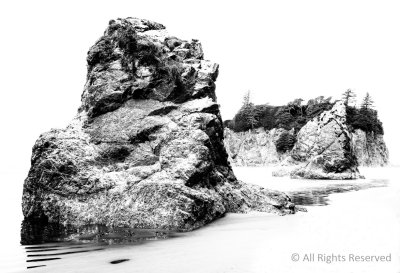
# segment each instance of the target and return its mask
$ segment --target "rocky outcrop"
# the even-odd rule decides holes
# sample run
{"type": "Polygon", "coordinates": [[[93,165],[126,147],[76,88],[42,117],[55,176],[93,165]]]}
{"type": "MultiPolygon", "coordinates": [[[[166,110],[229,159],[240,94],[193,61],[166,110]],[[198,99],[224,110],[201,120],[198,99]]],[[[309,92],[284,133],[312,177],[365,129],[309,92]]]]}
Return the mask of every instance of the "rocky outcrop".
{"type": "Polygon", "coordinates": [[[335,104],[331,110],[323,112],[321,115],[308,122],[305,126],[301,128],[297,135],[297,141],[290,154],[290,157],[282,163],[284,168],[273,173],[277,176],[289,175],[293,178],[318,179],[354,179],[360,177],[357,167],[357,160],[351,144],[351,135],[346,124],[346,109],[344,103],[340,101],[335,104]]]}
{"type": "Polygon", "coordinates": [[[379,134],[375,134],[372,132],[367,133],[357,128],[351,135],[351,140],[352,148],[356,156],[359,166],[373,167],[380,166],[386,166],[389,162],[389,152],[383,139],[383,135],[379,134]]]}
{"type": "Polygon", "coordinates": [[[235,166],[251,166],[255,167],[275,165],[281,162],[289,153],[278,153],[276,146],[276,142],[283,132],[288,132],[283,128],[268,130],[264,130],[264,128],[259,128],[243,132],[235,132],[225,127],[224,134],[224,142],[231,164],[235,166]]]}
{"type": "MultiPolygon", "coordinates": [[[[234,166],[249,166],[253,167],[272,166],[284,166],[284,168],[280,168],[274,173],[277,175],[290,175],[290,169],[297,165],[294,158],[298,158],[296,154],[299,148],[300,142],[292,152],[288,151],[284,152],[277,150],[277,142],[283,133],[287,133],[304,142],[314,141],[318,135],[321,141],[326,136],[334,137],[332,133],[336,130],[326,129],[332,127],[328,124],[322,131],[315,121],[320,120],[327,114],[325,112],[315,119],[308,123],[307,127],[297,136],[292,128],[291,132],[281,128],[275,128],[269,131],[259,128],[243,132],[235,132],[228,128],[224,128],[224,142],[229,158],[230,163],[234,166]]],[[[346,116],[343,116],[340,122],[344,127],[345,135],[350,137],[350,149],[345,148],[351,152],[357,160],[358,166],[372,167],[381,166],[386,166],[389,162],[389,153],[382,135],[364,131],[359,129],[351,130],[345,125],[346,116]]],[[[342,113],[339,115],[343,115],[343,106],[340,106],[342,113]]],[[[319,146],[316,143],[315,147],[319,146]]]]}
{"type": "Polygon", "coordinates": [[[155,228],[174,230],[193,230],[229,212],[265,211],[283,214],[294,212],[294,206],[285,194],[242,183],[234,177],[223,142],[223,128],[215,93],[215,81],[218,75],[218,65],[203,59],[201,44],[196,40],[186,41],[168,35],[163,25],[145,20],[129,18],[110,21],[104,34],[88,52],[88,71],[87,80],[82,96],[82,104],[76,117],[66,129],[55,129],[41,135],[33,147],[30,170],[24,184],[22,207],[25,218],[73,226],[96,224],[116,227],[155,228]]]}

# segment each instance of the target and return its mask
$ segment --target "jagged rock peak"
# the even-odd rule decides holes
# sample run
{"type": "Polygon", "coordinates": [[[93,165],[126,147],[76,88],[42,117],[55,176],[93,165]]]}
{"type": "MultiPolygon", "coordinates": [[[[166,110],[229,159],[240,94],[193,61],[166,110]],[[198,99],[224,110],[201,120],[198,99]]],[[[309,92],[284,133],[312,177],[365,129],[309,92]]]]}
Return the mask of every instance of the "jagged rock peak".
{"type": "MultiPolygon", "coordinates": [[[[110,20],[109,25],[110,26],[112,26],[117,24],[124,25],[128,25],[128,24],[135,29],[135,31],[139,32],[143,32],[151,30],[161,30],[165,29],[165,26],[159,23],[144,19],[137,18],[133,17],[128,17],[125,19],[118,18],[117,20],[110,20]]],[[[110,28],[108,27],[106,31],[107,32],[110,28]]]]}
{"type": "Polygon", "coordinates": [[[195,40],[188,42],[168,35],[162,25],[145,20],[130,18],[111,21],[105,33],[88,52],[88,74],[78,115],[66,129],[55,129],[41,135],[33,147],[31,168],[24,184],[23,201],[23,212],[26,219],[41,220],[75,226],[93,224],[120,227],[159,228],[178,230],[193,230],[229,212],[245,212],[251,210],[275,212],[280,214],[293,213],[295,208],[287,195],[242,183],[233,174],[223,142],[223,128],[215,93],[215,83],[218,73],[218,65],[204,59],[200,43],[195,40]]]}
{"type": "Polygon", "coordinates": [[[117,109],[122,103],[130,99],[153,99],[159,101],[167,101],[182,102],[194,98],[209,97],[215,101],[215,87],[214,82],[218,75],[218,65],[203,59],[203,53],[201,45],[197,40],[185,41],[169,35],[161,24],[134,18],[111,20],[109,25],[103,36],[89,50],[87,59],[88,69],[87,81],[82,96],[82,105],[80,109],[87,112],[88,116],[92,118],[104,113],[117,109]]]}

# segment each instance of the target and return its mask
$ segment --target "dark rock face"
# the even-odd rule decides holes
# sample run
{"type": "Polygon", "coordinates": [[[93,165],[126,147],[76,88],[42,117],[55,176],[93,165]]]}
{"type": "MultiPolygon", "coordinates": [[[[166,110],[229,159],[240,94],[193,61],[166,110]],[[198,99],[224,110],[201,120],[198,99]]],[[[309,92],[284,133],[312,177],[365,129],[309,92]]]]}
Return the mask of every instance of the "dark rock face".
{"type": "Polygon", "coordinates": [[[66,129],[55,129],[41,135],[33,147],[31,168],[24,184],[22,208],[25,218],[74,226],[97,224],[115,227],[148,228],[158,228],[174,230],[193,230],[229,212],[245,212],[251,210],[274,212],[281,214],[294,213],[294,206],[286,195],[243,183],[236,179],[231,169],[223,142],[223,128],[215,93],[215,81],[218,75],[218,65],[204,59],[201,45],[197,40],[187,41],[168,36],[163,25],[145,20],[129,18],[111,21],[104,34],[88,52],[88,70],[87,81],[82,96],[82,104],[76,117],[66,129]]]}

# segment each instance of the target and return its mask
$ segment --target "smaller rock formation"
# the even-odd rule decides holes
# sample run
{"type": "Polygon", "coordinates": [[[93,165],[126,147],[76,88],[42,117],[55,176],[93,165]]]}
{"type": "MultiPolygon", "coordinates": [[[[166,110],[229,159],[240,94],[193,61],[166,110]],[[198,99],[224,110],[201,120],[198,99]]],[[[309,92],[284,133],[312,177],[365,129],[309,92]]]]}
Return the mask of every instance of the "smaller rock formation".
{"type": "Polygon", "coordinates": [[[382,166],[386,166],[389,162],[389,152],[383,138],[383,135],[379,134],[374,134],[374,132],[365,132],[359,129],[358,129],[351,133],[351,140],[352,148],[356,156],[359,166],[372,167],[382,166]]]}
{"type": "MultiPolygon", "coordinates": [[[[241,132],[237,132],[231,129],[226,126],[224,133],[225,136],[224,143],[229,156],[230,163],[234,166],[250,166],[255,167],[270,166],[274,167],[278,165],[284,166],[287,172],[290,168],[297,164],[292,157],[288,157],[293,147],[293,142],[297,142],[298,137],[293,127],[290,131],[280,128],[274,128],[270,130],[266,130],[262,127],[241,132]],[[291,137],[290,141],[284,138],[285,135],[291,137]],[[284,149],[283,150],[280,144],[283,143],[284,149]]],[[[386,166],[389,162],[389,152],[385,143],[383,134],[378,131],[367,132],[362,129],[354,129],[353,124],[348,120],[355,120],[354,114],[350,116],[347,108],[345,120],[347,125],[347,132],[350,132],[350,149],[354,154],[357,160],[358,166],[369,167],[386,166]]],[[[303,137],[307,143],[309,137],[303,133],[303,137]]],[[[308,125],[311,130],[312,123],[316,129],[318,127],[312,122],[308,125]]],[[[285,173],[281,168],[279,174],[285,173]]],[[[316,118],[322,115],[317,113],[316,118]]],[[[324,110],[329,112],[331,108],[324,110]]],[[[325,133],[325,129],[319,132],[325,133]]],[[[315,139],[315,131],[312,138],[315,139]]]]}
{"type": "Polygon", "coordinates": [[[358,170],[357,158],[352,148],[351,141],[351,135],[346,124],[346,109],[344,103],[340,101],[335,104],[331,110],[323,112],[321,115],[308,122],[297,134],[297,141],[288,158],[282,162],[281,168],[275,171],[272,175],[279,176],[289,175],[293,178],[318,179],[355,179],[361,177],[358,170]]]}

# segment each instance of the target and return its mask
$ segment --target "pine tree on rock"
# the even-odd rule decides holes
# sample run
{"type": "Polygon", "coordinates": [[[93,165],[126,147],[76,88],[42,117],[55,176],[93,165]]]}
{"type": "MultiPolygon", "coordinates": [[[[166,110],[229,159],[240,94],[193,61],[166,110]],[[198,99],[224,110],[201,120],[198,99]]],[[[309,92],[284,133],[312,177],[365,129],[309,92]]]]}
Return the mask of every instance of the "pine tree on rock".
{"type": "Polygon", "coordinates": [[[373,109],[374,107],[374,103],[369,93],[367,93],[364,97],[357,115],[355,117],[354,122],[352,122],[352,126],[356,129],[360,129],[366,132],[373,132],[378,134],[382,134],[384,133],[382,123],[379,119],[377,113],[377,111],[373,109]]]}
{"type": "Polygon", "coordinates": [[[243,100],[243,104],[241,110],[240,109],[241,115],[245,121],[250,127],[252,129],[256,128],[258,124],[258,119],[259,111],[255,106],[254,104],[250,102],[250,91],[248,91],[245,95],[243,100]]]}
{"type": "Polygon", "coordinates": [[[342,99],[346,107],[350,106],[351,103],[352,105],[355,101],[356,94],[350,89],[347,89],[342,95],[342,99]]]}
{"type": "Polygon", "coordinates": [[[368,110],[372,110],[373,108],[373,103],[374,103],[372,99],[371,98],[371,97],[367,91],[366,95],[363,100],[361,106],[361,111],[366,112],[368,112],[368,110]]]}

